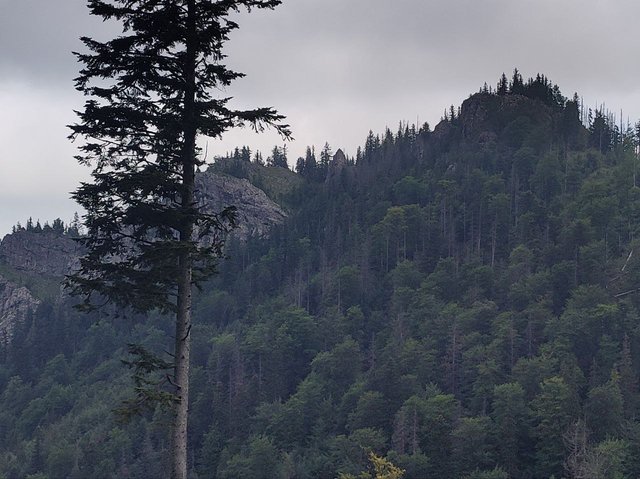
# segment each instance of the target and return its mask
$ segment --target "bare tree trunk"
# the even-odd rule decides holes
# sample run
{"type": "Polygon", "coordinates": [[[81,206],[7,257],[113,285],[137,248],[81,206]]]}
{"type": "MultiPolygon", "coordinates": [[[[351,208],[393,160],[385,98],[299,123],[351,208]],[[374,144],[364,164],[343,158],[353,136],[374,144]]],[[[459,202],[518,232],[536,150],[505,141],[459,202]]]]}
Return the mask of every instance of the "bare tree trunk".
{"type": "MultiPolygon", "coordinates": [[[[187,479],[188,464],[187,455],[187,442],[189,391],[189,380],[191,337],[192,277],[192,263],[189,251],[185,250],[179,256],[179,272],[177,296],[174,378],[177,400],[171,438],[171,479],[187,479]]],[[[184,69],[186,84],[184,104],[184,145],[182,162],[183,186],[181,197],[181,205],[186,213],[193,207],[194,201],[195,169],[195,143],[196,137],[195,112],[195,72],[196,68],[195,47],[195,0],[188,0],[187,26],[188,32],[184,69]]],[[[189,214],[184,214],[186,218],[180,229],[180,242],[190,242],[193,238],[193,221],[189,214]]]]}
{"type": "Polygon", "coordinates": [[[492,233],[491,256],[491,268],[494,269],[495,265],[495,258],[497,243],[497,230],[498,214],[496,213],[492,229],[492,233]]]}
{"type": "Polygon", "coordinates": [[[375,350],[375,334],[373,331],[371,334],[370,347],[369,367],[372,372],[375,368],[376,359],[375,350]]]}
{"type": "Polygon", "coordinates": [[[389,270],[389,242],[390,242],[389,238],[389,234],[387,232],[386,243],[386,265],[385,272],[388,272],[389,270]]]}
{"type": "Polygon", "coordinates": [[[414,403],[412,419],[412,454],[416,454],[418,451],[418,436],[417,438],[418,427],[417,408],[414,403]]]}
{"type": "Polygon", "coordinates": [[[189,374],[191,327],[191,270],[188,255],[184,254],[185,258],[179,259],[182,272],[178,287],[178,309],[176,323],[174,380],[176,387],[177,402],[172,432],[171,479],[187,479],[187,435],[189,388],[189,374]]]}
{"type": "Polygon", "coordinates": [[[482,200],[481,198],[479,207],[478,224],[478,231],[477,246],[477,250],[479,256],[480,254],[481,247],[482,227],[482,200]]]}

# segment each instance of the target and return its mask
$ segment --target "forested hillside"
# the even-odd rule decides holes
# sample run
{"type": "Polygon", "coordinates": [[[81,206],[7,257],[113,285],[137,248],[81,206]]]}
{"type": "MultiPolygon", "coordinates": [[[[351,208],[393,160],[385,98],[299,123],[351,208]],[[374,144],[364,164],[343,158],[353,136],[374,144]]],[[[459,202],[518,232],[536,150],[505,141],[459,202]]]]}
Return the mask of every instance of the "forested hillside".
{"type": "MultiPolygon", "coordinates": [[[[371,133],[352,159],[326,145],[317,155],[311,147],[296,163],[297,178],[280,174],[287,151],[276,147],[266,161],[242,147],[210,168],[247,179],[281,205],[289,217],[266,237],[230,240],[218,275],[204,286],[195,299],[190,434],[192,478],[330,479],[367,470],[370,450],[405,470],[405,479],[640,478],[640,394],[637,382],[640,371],[640,188],[637,181],[639,129],[618,125],[605,110],[586,111],[576,96],[569,100],[542,75],[524,82],[516,71],[511,81],[503,76],[495,89],[484,87],[457,108],[451,107],[436,127],[400,124],[396,132],[371,133]]],[[[42,287],[37,310],[16,326],[11,340],[0,345],[0,478],[164,478],[168,446],[166,414],[159,407],[123,424],[113,410],[134,393],[131,372],[125,365],[128,343],[138,343],[160,355],[171,340],[172,321],[159,315],[144,317],[110,309],[87,315],[72,310],[72,299],[45,293],[56,288],[42,287]]]]}

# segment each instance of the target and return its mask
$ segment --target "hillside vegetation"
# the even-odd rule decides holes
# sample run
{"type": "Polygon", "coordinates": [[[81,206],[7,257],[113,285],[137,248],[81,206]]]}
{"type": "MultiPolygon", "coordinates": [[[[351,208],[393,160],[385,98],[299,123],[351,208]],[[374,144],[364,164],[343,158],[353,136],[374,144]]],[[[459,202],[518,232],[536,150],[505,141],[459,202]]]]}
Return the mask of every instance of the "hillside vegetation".
{"type": "MultiPolygon", "coordinates": [[[[327,144],[317,159],[311,148],[297,163],[298,176],[279,167],[254,165],[248,155],[222,160],[217,169],[249,179],[286,207],[291,216],[268,237],[229,242],[220,273],[196,295],[190,440],[193,478],[330,479],[368,469],[370,451],[405,470],[404,479],[629,478],[640,477],[639,373],[640,369],[640,188],[637,182],[639,130],[618,127],[604,111],[583,112],[577,97],[568,100],[543,75],[525,82],[517,73],[510,81],[503,77],[495,90],[483,87],[434,127],[401,124],[397,132],[371,133],[353,158],[334,164],[327,144]]],[[[167,419],[160,408],[124,424],[111,411],[132,394],[130,372],[120,361],[127,358],[127,343],[138,343],[160,354],[170,338],[171,322],[160,316],[140,317],[111,309],[85,316],[70,309],[69,300],[44,300],[33,315],[16,327],[12,342],[0,348],[0,478],[135,478],[164,477],[167,451],[167,419]]]]}

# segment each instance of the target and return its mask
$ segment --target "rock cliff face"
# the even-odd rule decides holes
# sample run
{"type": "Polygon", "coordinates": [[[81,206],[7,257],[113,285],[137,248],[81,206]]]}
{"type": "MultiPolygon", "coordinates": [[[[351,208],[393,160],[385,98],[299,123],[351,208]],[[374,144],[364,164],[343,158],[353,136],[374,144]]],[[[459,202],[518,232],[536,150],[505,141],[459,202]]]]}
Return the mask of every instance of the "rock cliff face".
{"type": "MultiPolygon", "coordinates": [[[[250,184],[247,180],[208,172],[198,174],[196,181],[199,198],[209,212],[217,212],[230,205],[236,206],[238,213],[238,228],[232,233],[245,240],[250,235],[264,236],[274,225],[282,223],[286,217],[286,213],[261,190],[250,184]]],[[[16,271],[52,277],[62,277],[77,267],[81,247],[71,238],[52,232],[38,232],[21,230],[5,236],[0,244],[0,263],[6,264],[16,271]]]]}
{"type": "Polygon", "coordinates": [[[472,96],[463,102],[458,120],[462,128],[463,137],[477,139],[488,132],[500,134],[503,128],[515,120],[521,118],[527,118],[531,125],[538,125],[552,122],[552,111],[550,107],[540,102],[521,95],[509,95],[501,96],[477,94],[472,96]]]}
{"type": "Polygon", "coordinates": [[[334,178],[339,176],[342,171],[348,166],[348,161],[342,149],[338,149],[328,166],[327,174],[325,182],[330,183],[334,178]]]}
{"type": "Polygon", "coordinates": [[[553,118],[553,111],[549,106],[538,101],[522,95],[507,95],[501,96],[477,93],[471,96],[462,103],[459,115],[454,122],[443,120],[434,129],[434,138],[441,141],[445,141],[453,135],[460,134],[462,139],[483,143],[489,140],[496,139],[508,125],[516,120],[526,119],[530,128],[546,125],[550,126],[553,118]]]}
{"type": "Polygon", "coordinates": [[[24,272],[53,277],[62,277],[78,264],[79,247],[77,243],[70,238],[53,232],[37,232],[22,230],[5,236],[0,244],[0,262],[8,265],[18,272],[24,272]]]}
{"type": "MultiPolygon", "coordinates": [[[[218,212],[228,206],[236,206],[238,213],[238,227],[232,234],[244,240],[252,235],[262,236],[267,234],[270,228],[283,222],[287,214],[260,189],[252,185],[245,179],[240,179],[207,171],[196,176],[197,195],[207,211],[218,212]]],[[[0,244],[0,264],[6,265],[19,276],[49,278],[53,283],[78,267],[81,250],[77,242],[66,236],[51,232],[40,232],[21,230],[5,236],[0,244]]],[[[35,309],[39,302],[26,287],[21,287],[0,276],[0,341],[10,340],[14,325],[25,318],[29,311],[35,309]]]]}
{"type": "Polygon", "coordinates": [[[274,226],[283,222],[287,215],[281,207],[274,202],[260,189],[252,185],[248,180],[217,174],[209,170],[198,174],[196,181],[197,197],[205,205],[205,209],[211,212],[218,212],[228,206],[236,206],[238,214],[238,227],[232,234],[244,240],[251,235],[264,236],[274,226]]]}
{"type": "Polygon", "coordinates": [[[0,343],[9,341],[13,333],[14,326],[18,321],[22,321],[30,311],[32,311],[38,306],[39,301],[33,297],[27,288],[18,286],[0,276],[0,343]]]}

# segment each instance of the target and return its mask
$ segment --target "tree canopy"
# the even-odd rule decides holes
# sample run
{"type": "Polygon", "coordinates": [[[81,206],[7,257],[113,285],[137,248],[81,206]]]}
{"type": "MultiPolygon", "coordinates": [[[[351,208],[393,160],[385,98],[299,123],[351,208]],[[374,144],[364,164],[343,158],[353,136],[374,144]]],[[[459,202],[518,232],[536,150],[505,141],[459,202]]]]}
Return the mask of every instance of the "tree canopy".
{"type": "MultiPolygon", "coordinates": [[[[288,219],[267,236],[227,241],[226,259],[194,295],[190,441],[191,473],[201,477],[294,478],[376,477],[371,453],[404,479],[640,477],[640,424],[638,420],[640,361],[640,263],[638,249],[640,193],[636,182],[638,133],[635,128],[622,129],[605,113],[602,118],[612,132],[610,144],[602,150],[576,96],[554,103],[527,93],[510,93],[506,74],[506,94],[482,91],[469,97],[451,118],[433,127],[401,124],[397,132],[370,133],[355,160],[333,176],[319,174],[327,156],[310,148],[294,187],[283,183],[294,172],[252,164],[238,158],[242,168],[213,167],[265,186],[265,191],[287,208],[288,219]]],[[[80,478],[167,476],[167,416],[160,410],[150,411],[128,424],[117,424],[109,410],[128,393],[126,373],[118,359],[127,355],[125,343],[135,341],[157,354],[175,329],[170,319],[153,311],[142,316],[106,318],[96,311],[81,316],[63,300],[47,299],[15,329],[11,343],[0,349],[0,473],[12,479],[36,474],[80,478]]],[[[27,286],[32,278],[14,270],[27,286]]]]}
{"type": "MultiPolygon", "coordinates": [[[[175,418],[173,427],[172,478],[187,478],[187,423],[191,323],[191,289],[213,273],[221,253],[225,231],[234,225],[233,204],[220,212],[206,211],[200,202],[195,187],[195,169],[203,163],[196,140],[199,135],[217,137],[230,128],[249,125],[258,130],[271,125],[286,137],[290,131],[273,108],[239,110],[228,107],[229,98],[218,98],[218,91],[243,75],[225,66],[223,47],[238,24],[229,16],[243,8],[274,8],[280,0],[173,1],[161,2],[142,0],[88,0],[91,14],[120,23],[124,29],[120,36],[105,42],[82,37],[87,52],[75,54],[83,65],[75,87],[89,97],[82,110],[78,112],[79,122],[71,126],[73,139],[80,139],[78,162],[92,167],[92,181],[83,183],[72,196],[86,211],[84,217],[87,233],[81,240],[87,252],[80,260],[80,270],[67,277],[71,292],[85,296],[84,308],[89,309],[104,301],[143,312],[158,310],[176,314],[175,345],[173,355],[174,374],[169,382],[173,387],[175,418]]],[[[148,371],[166,363],[151,361],[143,354],[136,365],[148,371]]],[[[157,399],[159,395],[137,388],[139,399],[157,399]]]]}

